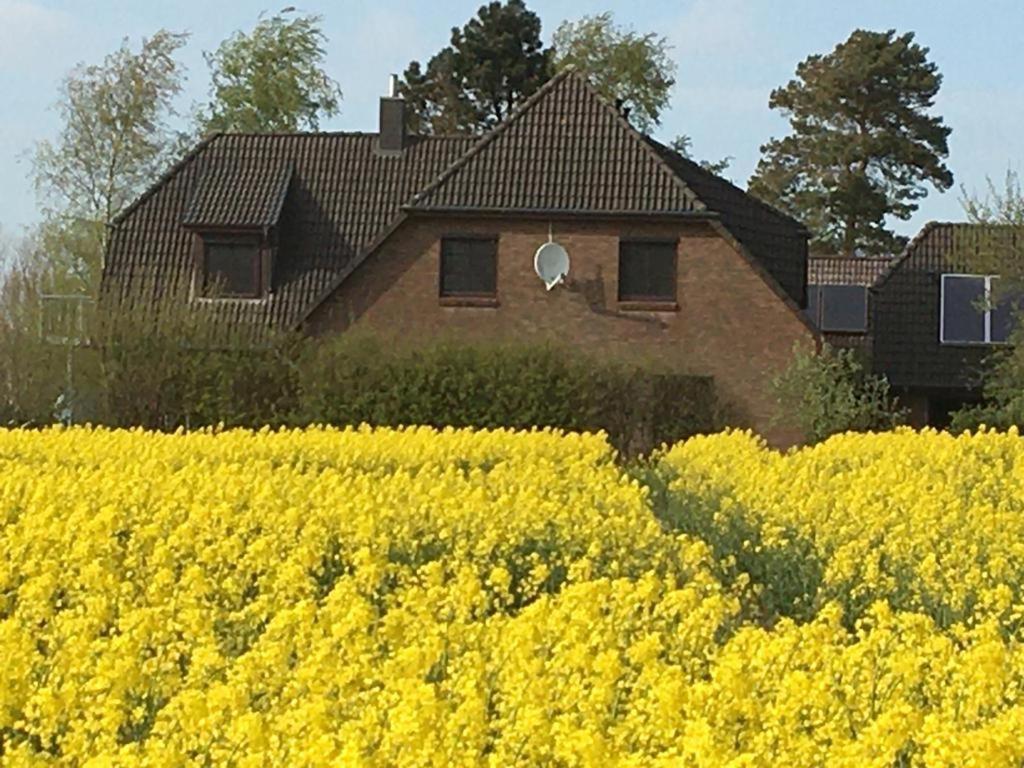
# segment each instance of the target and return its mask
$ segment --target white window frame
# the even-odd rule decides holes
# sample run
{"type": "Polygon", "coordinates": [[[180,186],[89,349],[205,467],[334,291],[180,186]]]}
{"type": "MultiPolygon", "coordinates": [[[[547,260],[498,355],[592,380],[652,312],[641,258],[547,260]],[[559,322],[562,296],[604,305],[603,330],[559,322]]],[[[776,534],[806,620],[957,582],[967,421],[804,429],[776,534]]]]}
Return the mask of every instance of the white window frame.
{"type": "Polygon", "coordinates": [[[992,288],[993,281],[999,278],[999,275],[985,275],[962,273],[943,273],[940,282],[939,339],[941,344],[946,345],[978,346],[985,345],[1002,345],[1008,342],[993,341],[991,336],[992,288]],[[945,339],[945,287],[947,278],[962,278],[983,279],[985,286],[984,298],[986,306],[983,314],[984,320],[984,339],[979,341],[949,340],[945,339]]]}

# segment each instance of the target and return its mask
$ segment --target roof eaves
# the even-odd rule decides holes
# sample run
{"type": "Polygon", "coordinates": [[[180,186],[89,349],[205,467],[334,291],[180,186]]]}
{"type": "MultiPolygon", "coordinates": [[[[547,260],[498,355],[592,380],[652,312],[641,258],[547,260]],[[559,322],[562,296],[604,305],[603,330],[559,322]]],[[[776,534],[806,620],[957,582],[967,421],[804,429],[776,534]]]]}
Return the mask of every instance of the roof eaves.
{"type": "Polygon", "coordinates": [[[296,330],[307,321],[314,311],[326,301],[363,262],[370,256],[409,218],[408,214],[403,212],[387,227],[359,254],[354,257],[337,277],[333,279],[329,285],[315,297],[292,324],[291,330],[296,330]]]}
{"type": "Polygon", "coordinates": [[[720,213],[708,209],[696,210],[641,210],[627,209],[617,210],[566,208],[551,208],[541,207],[537,208],[468,206],[422,206],[406,205],[401,208],[404,213],[415,214],[455,214],[496,216],[511,215],[602,218],[640,218],[644,219],[655,218],[663,219],[716,220],[720,219],[720,213]]]}
{"type": "Polygon", "coordinates": [[[722,237],[727,240],[769,287],[785,304],[803,325],[811,332],[812,336],[817,342],[821,342],[821,333],[810,321],[790,294],[786,292],[778,281],[728,229],[721,221],[712,221],[711,224],[722,237]]]}

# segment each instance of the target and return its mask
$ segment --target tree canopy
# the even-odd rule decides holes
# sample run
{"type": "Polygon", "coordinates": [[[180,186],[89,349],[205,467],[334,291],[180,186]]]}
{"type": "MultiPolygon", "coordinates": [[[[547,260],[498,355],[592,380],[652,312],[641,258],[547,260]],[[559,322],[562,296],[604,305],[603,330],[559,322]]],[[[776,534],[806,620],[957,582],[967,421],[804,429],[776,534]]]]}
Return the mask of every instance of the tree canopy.
{"type": "Polygon", "coordinates": [[[909,219],[927,192],[926,184],[943,191],[951,186],[954,178],[944,162],[948,155],[947,140],[951,130],[939,116],[929,114],[943,79],[936,65],[928,59],[929,49],[914,42],[914,33],[855,31],[829,54],[810,56],[798,65],[795,79],[771,93],[769,105],[789,119],[791,135],[771,140],[761,148],[763,156],[748,186],[751,192],[804,221],[815,234],[814,247],[848,254],[890,252],[901,245],[901,240],[887,225],[886,218],[909,219]]]}
{"type": "Polygon", "coordinates": [[[669,54],[671,47],[665,37],[652,33],[644,34],[616,25],[611,11],[584,17],[576,22],[564,21],[553,34],[555,70],[571,67],[587,77],[596,90],[611,102],[620,104],[629,111],[631,122],[642,131],[648,131],[658,124],[662,113],[667,106],[675,79],[676,66],[669,54]]]}
{"type": "Polygon", "coordinates": [[[409,128],[416,133],[477,132],[488,129],[501,121],[520,103],[539,89],[551,76],[551,51],[542,45],[540,18],[527,8],[523,0],[495,1],[479,8],[477,15],[460,28],[452,28],[450,44],[431,58],[425,68],[417,61],[411,61],[403,76],[399,92],[409,101],[409,128]]]}
{"type": "Polygon", "coordinates": [[[134,51],[127,40],[97,65],[78,65],[63,81],[56,107],[61,126],[55,140],[38,142],[32,160],[32,175],[42,203],[44,218],[40,238],[46,243],[54,275],[69,278],[79,289],[89,291],[97,284],[107,237],[107,225],[151,183],[182,148],[182,135],[169,126],[175,112],[173,101],[180,91],[185,71],[175,57],[188,36],[161,29],[134,51]]]}
{"type": "Polygon", "coordinates": [[[211,100],[198,117],[201,132],[229,131],[238,132],[287,132],[318,129],[321,119],[338,113],[341,94],[338,84],[325,73],[324,64],[326,38],[321,28],[321,17],[316,15],[289,16],[283,13],[259,21],[250,33],[237,32],[222,42],[215,52],[204,54],[211,73],[211,100]]]}
{"type": "Polygon", "coordinates": [[[684,157],[691,160],[695,160],[703,168],[714,175],[721,176],[726,172],[731,165],[734,158],[731,156],[727,156],[716,161],[702,160],[696,160],[692,153],[692,138],[688,135],[684,134],[680,134],[669,144],[670,148],[684,157]]]}

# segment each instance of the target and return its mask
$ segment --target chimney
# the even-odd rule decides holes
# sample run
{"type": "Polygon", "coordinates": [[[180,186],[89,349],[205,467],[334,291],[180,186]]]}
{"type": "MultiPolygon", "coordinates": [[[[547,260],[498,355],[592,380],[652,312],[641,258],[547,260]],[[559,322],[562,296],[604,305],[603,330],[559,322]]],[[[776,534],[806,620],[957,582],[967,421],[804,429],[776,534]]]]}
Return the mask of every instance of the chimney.
{"type": "Polygon", "coordinates": [[[392,74],[389,79],[389,88],[388,95],[380,99],[379,151],[386,154],[400,154],[404,149],[406,136],[405,121],[405,103],[403,98],[398,95],[398,75],[392,74]]]}

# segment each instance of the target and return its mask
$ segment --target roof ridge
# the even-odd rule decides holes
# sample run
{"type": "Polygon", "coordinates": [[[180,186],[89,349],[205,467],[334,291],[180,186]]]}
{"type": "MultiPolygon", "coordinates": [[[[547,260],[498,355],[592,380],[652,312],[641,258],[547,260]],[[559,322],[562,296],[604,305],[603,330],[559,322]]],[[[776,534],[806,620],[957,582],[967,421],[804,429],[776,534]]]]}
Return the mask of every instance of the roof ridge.
{"type": "Polygon", "coordinates": [[[662,168],[683,195],[693,200],[697,209],[707,210],[706,204],[665,161],[663,157],[648,143],[646,135],[631,125],[623,115],[596,90],[586,77],[570,66],[558,73],[515,109],[509,117],[487,133],[470,149],[450,166],[434,181],[412,197],[408,205],[412,207],[439,188],[507,131],[549,93],[566,80],[572,79],[580,83],[585,90],[596,99],[599,105],[613,116],[644,152],[648,153],[655,163],[662,168]]]}
{"type": "Polygon", "coordinates": [[[633,126],[620,110],[606,100],[590,82],[587,78],[577,74],[575,68],[570,68],[565,71],[573,73],[582,80],[584,86],[607,110],[611,111],[614,116],[651,156],[659,166],[665,170],[682,190],[685,196],[690,196],[702,209],[707,210],[708,206],[684,180],[671,168],[662,155],[651,146],[648,135],[643,133],[633,126]]]}
{"type": "Polygon", "coordinates": [[[510,126],[519,120],[538,101],[560,83],[573,73],[573,69],[566,69],[554,76],[541,86],[537,91],[516,107],[506,119],[480,137],[475,144],[440,174],[436,179],[417,193],[413,195],[408,204],[414,204],[423,197],[437,189],[442,184],[508,130],[510,126]]]}
{"type": "Polygon", "coordinates": [[[901,253],[893,258],[891,265],[879,276],[872,287],[874,289],[881,288],[890,278],[899,267],[919,246],[928,235],[935,230],[943,226],[947,226],[950,222],[940,222],[932,220],[924,224],[921,229],[907,244],[901,253]]]}

